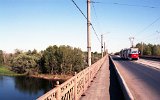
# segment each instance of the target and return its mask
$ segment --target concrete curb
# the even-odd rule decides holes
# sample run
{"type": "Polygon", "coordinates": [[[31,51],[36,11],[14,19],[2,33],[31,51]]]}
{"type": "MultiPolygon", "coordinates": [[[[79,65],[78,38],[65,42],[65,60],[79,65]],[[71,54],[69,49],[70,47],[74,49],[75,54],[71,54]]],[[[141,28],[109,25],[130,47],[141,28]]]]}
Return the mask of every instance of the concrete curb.
{"type": "Polygon", "coordinates": [[[134,98],[127,85],[119,71],[115,65],[112,58],[111,57],[110,55],[109,58],[111,61],[115,69],[117,77],[118,77],[118,80],[120,84],[122,90],[125,98],[127,100],[134,100],[134,98]]]}

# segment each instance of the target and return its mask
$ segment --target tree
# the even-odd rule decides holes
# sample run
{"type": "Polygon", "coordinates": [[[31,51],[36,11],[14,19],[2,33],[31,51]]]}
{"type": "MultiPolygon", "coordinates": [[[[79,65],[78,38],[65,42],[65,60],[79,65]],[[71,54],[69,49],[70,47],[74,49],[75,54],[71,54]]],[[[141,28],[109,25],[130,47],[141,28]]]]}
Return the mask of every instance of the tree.
{"type": "Polygon", "coordinates": [[[83,54],[81,50],[77,48],[73,48],[69,46],[65,46],[63,45],[58,47],[54,45],[55,46],[49,46],[45,51],[44,49],[43,57],[41,59],[41,66],[42,72],[45,72],[53,74],[55,73],[56,74],[71,74],[75,72],[75,71],[78,72],[84,68],[84,59],[83,61],[84,57],[83,54]]]}
{"type": "Polygon", "coordinates": [[[143,54],[146,55],[152,55],[152,51],[151,47],[147,46],[149,45],[144,45],[144,49],[143,54]]]}
{"type": "Polygon", "coordinates": [[[92,63],[94,63],[99,60],[102,56],[101,57],[101,53],[96,52],[92,53],[94,52],[90,53],[92,54],[92,63]]]}
{"type": "Polygon", "coordinates": [[[59,51],[58,51],[61,58],[59,59],[59,63],[61,67],[61,73],[66,74],[70,74],[72,73],[82,71],[80,70],[84,69],[84,59],[83,52],[78,48],[73,48],[69,46],[63,46],[65,45],[59,47],[59,51]]]}
{"type": "Polygon", "coordinates": [[[80,50],[82,49],[76,48],[74,48],[73,59],[73,66],[74,66],[72,71],[74,72],[78,72],[84,69],[85,67],[84,58],[86,57],[82,54],[84,53],[80,50]]]}
{"type": "Polygon", "coordinates": [[[61,67],[61,73],[65,74],[66,73],[70,73],[72,70],[73,62],[72,64],[73,60],[72,62],[73,58],[72,59],[73,55],[73,48],[69,46],[63,46],[65,45],[59,47],[59,53],[61,57],[61,62],[59,63],[61,67]]]}
{"type": "Polygon", "coordinates": [[[144,45],[142,43],[138,43],[137,45],[136,43],[136,49],[137,47],[140,52],[141,53],[142,53],[142,49],[143,49],[142,45],[144,45]]]}
{"type": "Polygon", "coordinates": [[[3,54],[6,56],[4,56],[5,58],[4,57],[5,61],[4,64],[7,66],[11,66],[11,61],[13,57],[13,54],[11,53],[8,54],[8,53],[3,54]]]}
{"type": "Polygon", "coordinates": [[[13,55],[7,57],[11,58],[9,60],[12,70],[18,73],[26,73],[33,74],[36,72],[42,73],[57,74],[73,74],[74,72],[78,72],[85,68],[85,63],[84,59],[85,57],[83,52],[78,48],[74,48],[70,46],[66,46],[64,45],[57,47],[59,46],[53,45],[55,46],[50,46],[45,50],[38,53],[37,50],[32,50],[34,51],[29,50],[26,52],[24,52],[20,50],[16,49],[15,54],[11,54],[13,55]]]}
{"type": "MultiPolygon", "coordinates": [[[[149,55],[160,56],[160,45],[147,44],[143,44],[143,53],[145,55],[149,55]]],[[[136,45],[137,49],[138,47],[141,52],[141,49],[142,45],[139,43],[136,45]]]]}
{"type": "Polygon", "coordinates": [[[4,63],[4,57],[3,52],[4,51],[0,50],[0,65],[3,65],[4,63]]]}
{"type": "Polygon", "coordinates": [[[16,56],[23,53],[23,51],[18,49],[15,49],[15,51],[14,55],[16,56]]]}
{"type": "Polygon", "coordinates": [[[24,53],[18,55],[12,59],[12,69],[14,72],[22,74],[23,73],[27,73],[31,74],[32,73],[33,74],[35,69],[37,68],[37,62],[39,59],[35,56],[31,56],[24,53]]]}
{"type": "Polygon", "coordinates": [[[58,47],[56,46],[49,46],[44,52],[42,57],[42,61],[45,63],[43,64],[46,70],[46,71],[43,72],[47,72],[53,74],[53,73],[58,71],[57,66],[57,61],[55,55],[55,53],[58,47]]]}
{"type": "Polygon", "coordinates": [[[158,45],[154,45],[152,51],[153,51],[153,55],[156,56],[160,56],[160,46],[158,45]]]}

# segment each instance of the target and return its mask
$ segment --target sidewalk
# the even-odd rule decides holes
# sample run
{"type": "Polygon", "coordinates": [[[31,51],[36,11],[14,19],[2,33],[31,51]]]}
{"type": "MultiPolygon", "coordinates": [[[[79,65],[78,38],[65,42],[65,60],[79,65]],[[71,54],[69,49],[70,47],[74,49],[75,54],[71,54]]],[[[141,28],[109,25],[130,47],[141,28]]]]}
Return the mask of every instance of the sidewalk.
{"type": "Polygon", "coordinates": [[[134,62],[138,63],[152,67],[157,68],[155,69],[160,69],[160,62],[159,61],[155,61],[144,59],[140,59],[134,62]]]}
{"type": "Polygon", "coordinates": [[[87,90],[85,93],[85,96],[82,96],[80,100],[110,100],[109,88],[110,84],[110,80],[109,76],[110,76],[109,66],[109,62],[108,57],[107,59],[104,63],[101,68],[98,72],[96,76],[96,77],[91,84],[91,85],[87,90]]]}

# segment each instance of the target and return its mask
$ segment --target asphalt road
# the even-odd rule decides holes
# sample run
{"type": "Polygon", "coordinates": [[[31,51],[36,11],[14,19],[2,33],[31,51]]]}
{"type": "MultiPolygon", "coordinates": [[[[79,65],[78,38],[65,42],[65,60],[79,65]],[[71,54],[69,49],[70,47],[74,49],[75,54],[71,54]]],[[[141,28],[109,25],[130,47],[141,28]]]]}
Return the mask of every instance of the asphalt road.
{"type": "Polygon", "coordinates": [[[133,62],[135,61],[122,60],[121,58],[114,56],[112,56],[113,59],[122,76],[126,82],[129,88],[129,89],[133,95],[135,99],[136,100],[160,100],[160,69],[156,69],[151,67],[148,67],[144,65],[133,62]]]}

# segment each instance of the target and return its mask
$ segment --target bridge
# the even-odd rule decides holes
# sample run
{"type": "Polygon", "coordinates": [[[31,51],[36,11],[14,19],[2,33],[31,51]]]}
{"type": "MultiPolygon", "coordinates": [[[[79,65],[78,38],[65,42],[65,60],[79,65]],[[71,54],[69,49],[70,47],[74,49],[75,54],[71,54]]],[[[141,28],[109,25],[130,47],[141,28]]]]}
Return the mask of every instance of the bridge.
{"type": "Polygon", "coordinates": [[[105,56],[94,64],[78,73],[75,73],[75,76],[74,76],[62,84],[60,86],[58,81],[56,87],[40,97],[36,100],[111,100],[124,99],[129,100],[133,100],[138,99],[145,100],[149,99],[154,100],[158,100],[160,97],[160,86],[159,88],[160,80],[160,65],[159,61],[154,61],[146,59],[141,59],[137,61],[133,61],[123,60],[120,57],[116,56],[105,56]]]}
{"type": "MultiPolygon", "coordinates": [[[[94,79],[97,73],[101,68],[101,66],[104,70],[104,65],[106,65],[107,60],[108,60],[106,55],[105,57],[104,57],[89,67],[88,67],[80,72],[79,73],[75,73],[75,76],[63,83],[64,84],[59,85],[58,81],[57,83],[57,87],[53,89],[47,93],[37,99],[40,100],[79,100],[81,97],[86,91],[91,84],[91,83],[94,79]]],[[[104,86],[106,84],[100,84],[104,86]]],[[[102,81],[103,81],[102,77],[101,80],[102,81]]],[[[106,77],[105,75],[104,77],[106,77]]],[[[103,92],[102,90],[101,92],[103,92]]]]}

